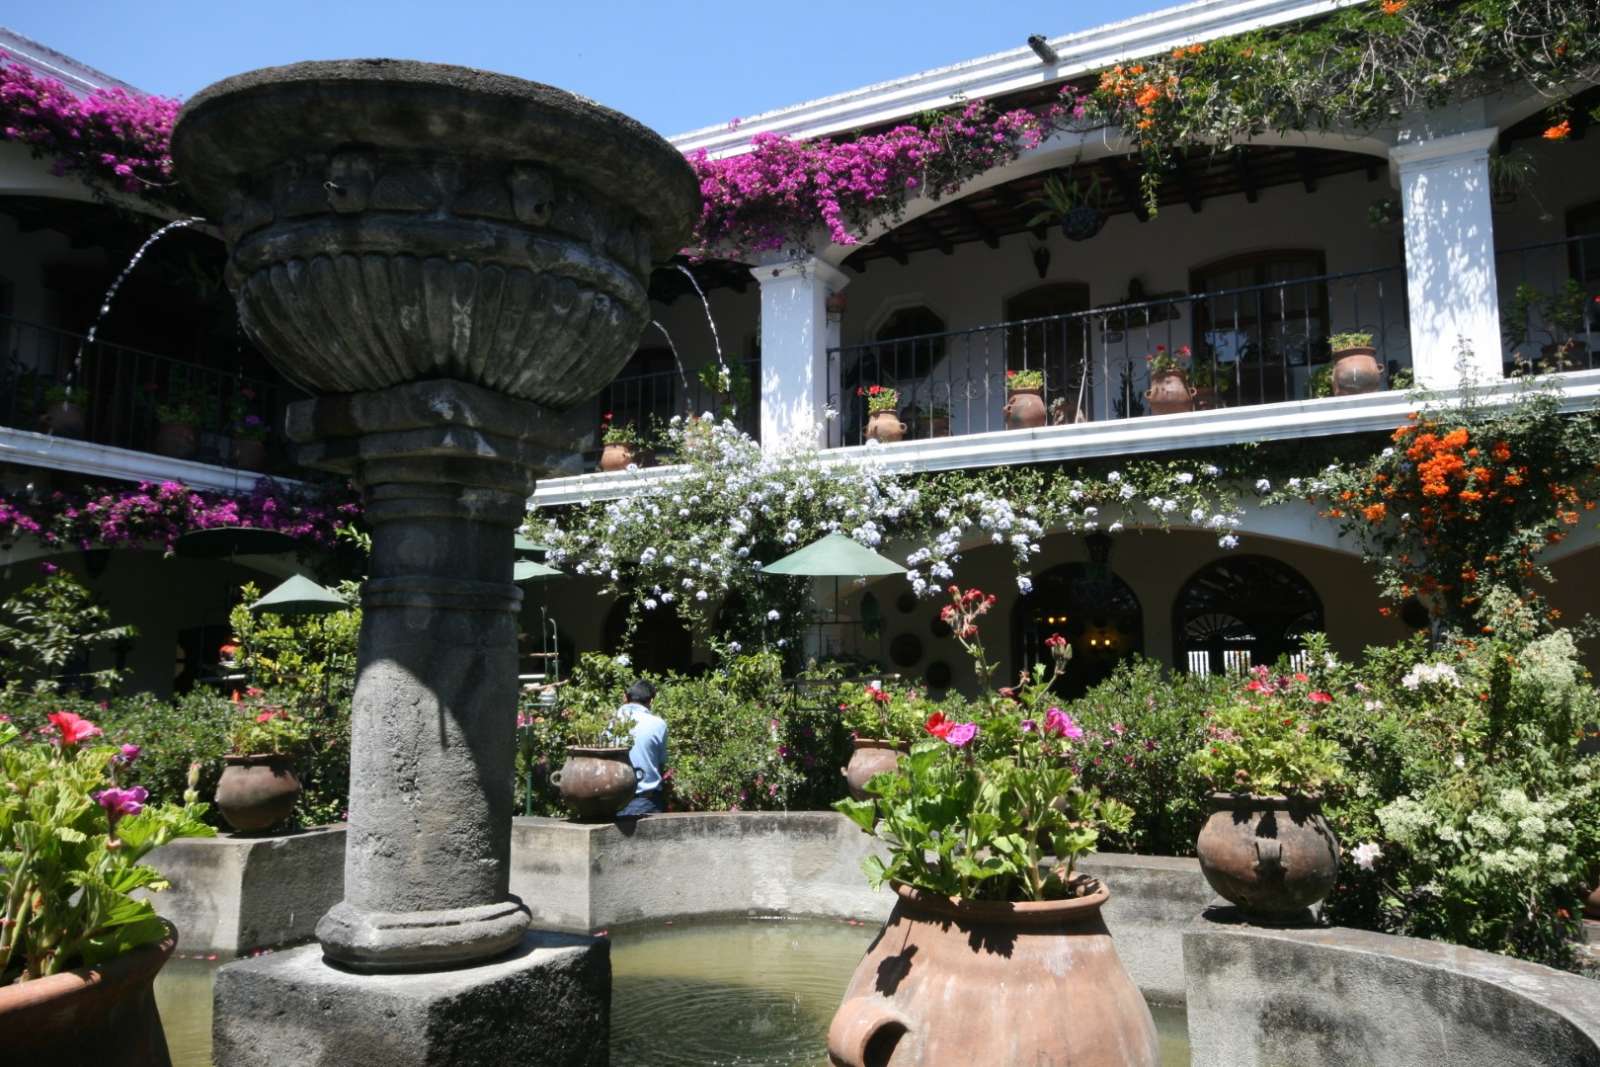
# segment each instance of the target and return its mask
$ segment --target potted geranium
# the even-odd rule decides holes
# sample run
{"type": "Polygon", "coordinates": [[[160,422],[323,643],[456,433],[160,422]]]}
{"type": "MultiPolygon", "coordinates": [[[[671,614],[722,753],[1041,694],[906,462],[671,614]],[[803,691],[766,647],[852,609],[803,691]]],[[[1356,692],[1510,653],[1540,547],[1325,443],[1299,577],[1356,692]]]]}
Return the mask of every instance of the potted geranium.
{"type": "Polygon", "coordinates": [[[857,396],[866,398],[868,421],[865,430],[865,439],[888,443],[902,441],[907,429],[906,424],[899,418],[897,410],[898,396],[897,390],[878,384],[857,388],[857,396]]]}
{"type": "Polygon", "coordinates": [[[566,712],[570,740],[566,747],[567,759],[561,768],[551,774],[550,781],[559,791],[561,799],[575,814],[580,821],[599,822],[610,820],[634,797],[640,772],[630,762],[632,719],[619,708],[597,706],[585,709],[570,709],[566,712]]]}
{"type": "Polygon", "coordinates": [[[608,412],[603,415],[601,422],[601,441],[603,449],[599,462],[599,470],[607,472],[623,470],[637,461],[642,444],[642,438],[634,423],[615,423],[613,413],[608,412]]]}
{"type": "Polygon", "coordinates": [[[851,734],[852,752],[846,767],[842,769],[850,795],[857,800],[866,800],[865,784],[877,774],[894,769],[913,741],[922,735],[922,727],[929,705],[912,689],[897,694],[881,682],[873,682],[851,689],[838,704],[842,724],[851,734]]]}
{"type": "Polygon", "coordinates": [[[243,385],[236,394],[230,411],[229,427],[231,438],[231,452],[236,468],[258,471],[265,469],[266,443],[270,428],[265,420],[250,407],[256,397],[255,390],[243,385]]]}
{"type": "Polygon", "coordinates": [[[1208,360],[1194,360],[1189,370],[1190,382],[1194,390],[1194,411],[1210,410],[1226,405],[1226,399],[1233,385],[1233,379],[1224,368],[1208,360]]]}
{"type": "Polygon", "coordinates": [[[1043,427],[1048,414],[1042,396],[1044,385],[1044,372],[1037,369],[1007,369],[1006,374],[1007,399],[1002,412],[1008,429],[1043,427]]]}
{"type": "Polygon", "coordinates": [[[1512,307],[1505,326],[1508,344],[1513,349],[1518,347],[1525,330],[1530,340],[1534,332],[1542,333],[1550,342],[1540,346],[1541,359],[1535,364],[1530,360],[1521,360],[1524,369],[1544,373],[1575,369],[1584,346],[1581,336],[1589,332],[1588,315],[1591,304],[1600,303],[1600,297],[1593,302],[1579,282],[1569,278],[1561,287],[1547,295],[1527,283],[1520,284],[1513,293],[1512,307]],[[1532,325],[1536,318],[1542,328],[1535,331],[1532,325]]]}
{"type": "Polygon", "coordinates": [[[160,872],[139,862],[154,849],[179,837],[212,836],[194,792],[195,767],[182,804],[151,804],[146,789],[134,784],[139,747],[95,744],[101,729],[75,713],[60,711],[48,715],[49,724],[22,737],[16,724],[0,719],[0,883],[5,913],[0,928],[0,1042],[7,1063],[53,1064],[166,1065],[170,1062],[152,990],[153,979],[175,949],[176,931],[157,914],[147,894],[166,887],[160,872]]]}
{"type": "Polygon", "coordinates": [[[1144,396],[1152,413],[1158,415],[1191,411],[1195,410],[1196,389],[1189,380],[1191,351],[1188,345],[1182,345],[1172,352],[1163,344],[1158,344],[1153,352],[1146,356],[1150,385],[1144,396]]]}
{"type": "Polygon", "coordinates": [[[1365,332],[1334,333],[1329,339],[1333,362],[1331,380],[1333,395],[1338,396],[1370,393],[1379,389],[1382,382],[1382,369],[1376,361],[1376,350],[1372,346],[1372,334],[1365,332]]]}
{"type": "Polygon", "coordinates": [[[155,413],[158,426],[153,446],[158,453],[175,458],[190,458],[198,449],[198,429],[201,422],[202,398],[195,390],[188,388],[174,389],[165,402],[156,404],[155,413]]]}
{"type": "Polygon", "coordinates": [[[1269,922],[1292,922],[1305,918],[1307,908],[1323,899],[1337,881],[1339,844],[1321,813],[1322,792],[1343,776],[1336,743],[1322,735],[1321,712],[1334,698],[1314,688],[1306,674],[1278,675],[1259,665],[1226,703],[1207,712],[1205,743],[1188,757],[1189,767],[1212,784],[1211,813],[1200,832],[1196,847],[1201,869],[1211,886],[1249,918],[1269,922]]]}
{"type": "MultiPolygon", "coordinates": [[[[898,898],[884,928],[856,970],[828,1034],[831,1062],[852,1067],[893,1062],[938,1064],[994,1062],[994,1049],[1005,1049],[1005,1063],[1155,1066],[1161,1058],[1149,1009],[1118,957],[1099,911],[1110,896],[1100,882],[1076,872],[1076,861],[1094,848],[1101,829],[1129,827],[1132,810],[1083,787],[1077,775],[1083,732],[1063,709],[1051,705],[1051,686],[1065,663],[1065,639],[1051,641],[1056,667],[1037,666],[1013,689],[985,693],[967,717],[932,714],[899,769],[880,774],[867,784],[868,801],[840,800],[835,806],[880,840],[882,851],[865,860],[870,880],[894,886],[898,898]],[[951,1011],[950,989],[961,990],[961,1011],[951,1011]],[[1047,863],[1045,842],[1056,857],[1047,863]]],[[[971,655],[985,690],[993,671],[979,642],[977,621],[996,602],[992,595],[954,588],[943,618],[971,655]]]]}
{"type": "Polygon", "coordinates": [[[230,747],[214,798],[221,814],[235,831],[243,833],[264,831],[290,817],[302,787],[293,767],[297,752],[309,738],[309,723],[286,708],[265,702],[262,690],[251,687],[242,701],[235,691],[236,715],[230,735],[230,747]]]}
{"type": "Polygon", "coordinates": [[[86,420],[84,411],[88,400],[87,390],[81,386],[65,385],[53,385],[45,390],[46,410],[44,420],[49,432],[61,437],[81,438],[84,433],[86,420]]]}

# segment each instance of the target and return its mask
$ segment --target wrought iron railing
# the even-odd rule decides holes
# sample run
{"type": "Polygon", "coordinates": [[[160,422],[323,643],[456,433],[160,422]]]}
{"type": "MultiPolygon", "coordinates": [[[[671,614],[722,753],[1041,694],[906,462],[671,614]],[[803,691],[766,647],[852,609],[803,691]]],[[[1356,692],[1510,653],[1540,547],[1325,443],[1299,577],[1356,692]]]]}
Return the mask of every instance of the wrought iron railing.
{"type": "Polygon", "coordinates": [[[1496,259],[1506,374],[1544,371],[1590,369],[1600,366],[1600,233],[1497,250],[1496,259]]]}
{"type": "Polygon", "coordinates": [[[280,434],[284,405],[306,395],[295,388],[102,341],[86,343],[84,336],[0,315],[0,425],[203,462],[278,473],[292,472],[280,434]],[[258,447],[250,442],[264,434],[258,447]]]}
{"type": "Polygon", "coordinates": [[[1403,267],[1387,267],[1169,297],[962,330],[845,346],[829,350],[829,381],[838,418],[830,426],[830,445],[863,443],[867,420],[866,400],[856,392],[877,383],[896,389],[907,438],[928,438],[1005,430],[1008,371],[1042,371],[1047,421],[1053,424],[1130,418],[1148,414],[1149,358],[1162,345],[1170,353],[1187,344],[1194,351],[1188,374],[1198,408],[1275,403],[1325,393],[1331,370],[1329,336],[1341,332],[1370,332],[1385,386],[1404,383],[1411,362],[1403,267]]]}
{"type": "Polygon", "coordinates": [[[751,437],[759,437],[759,359],[752,358],[727,362],[730,390],[724,391],[706,384],[701,373],[677,369],[639,374],[624,374],[613,380],[597,397],[596,424],[609,412],[615,425],[631,425],[648,437],[658,434],[674,415],[689,417],[711,413],[714,417],[731,419],[751,437]]]}

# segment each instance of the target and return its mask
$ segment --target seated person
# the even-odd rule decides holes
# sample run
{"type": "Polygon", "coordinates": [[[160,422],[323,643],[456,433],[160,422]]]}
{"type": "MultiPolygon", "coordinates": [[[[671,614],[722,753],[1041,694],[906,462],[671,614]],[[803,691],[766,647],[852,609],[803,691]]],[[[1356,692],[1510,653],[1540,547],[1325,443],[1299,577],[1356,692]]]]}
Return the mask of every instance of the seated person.
{"type": "Polygon", "coordinates": [[[634,682],[626,691],[626,701],[619,710],[632,718],[630,762],[640,773],[634,798],[618,813],[618,817],[646,815],[663,812],[662,791],[662,774],[666,765],[668,727],[664,720],[651,712],[650,708],[657,690],[650,682],[641,679],[634,682]]]}

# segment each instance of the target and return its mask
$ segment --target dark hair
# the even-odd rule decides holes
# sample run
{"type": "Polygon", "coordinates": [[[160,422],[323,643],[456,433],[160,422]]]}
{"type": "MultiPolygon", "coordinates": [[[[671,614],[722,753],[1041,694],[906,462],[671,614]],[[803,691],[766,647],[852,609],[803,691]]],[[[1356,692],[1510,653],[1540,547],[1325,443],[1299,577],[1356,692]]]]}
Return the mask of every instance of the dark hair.
{"type": "Polygon", "coordinates": [[[629,702],[649,706],[657,692],[656,687],[647,680],[639,679],[632,683],[626,691],[626,697],[629,702]]]}

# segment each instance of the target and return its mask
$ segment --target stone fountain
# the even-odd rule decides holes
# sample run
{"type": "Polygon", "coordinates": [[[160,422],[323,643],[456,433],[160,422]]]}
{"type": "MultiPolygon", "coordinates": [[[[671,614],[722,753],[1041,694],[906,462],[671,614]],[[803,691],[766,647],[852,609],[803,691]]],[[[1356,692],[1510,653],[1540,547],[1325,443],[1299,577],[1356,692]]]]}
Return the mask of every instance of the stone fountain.
{"type": "Polygon", "coordinates": [[[223,231],[242,325],[279,369],[316,397],[291,407],[286,430],[304,464],[350,475],[362,490],[373,538],[355,687],[345,897],[317,925],[318,945],[224,968],[216,982],[218,1063],[328,1063],[382,1056],[386,1067],[415,1063],[604,1063],[609,970],[602,944],[528,932],[529,911],[509,890],[519,589],[512,583],[514,534],[537,475],[571,454],[553,432],[554,412],[596,394],[620,369],[649,319],[647,285],[652,266],[685,243],[699,190],[680,153],[631,119],[552,87],[479,71],[396,60],[310,62],[244,74],[207,88],[185,106],[172,136],[177,174],[223,231]]]}

